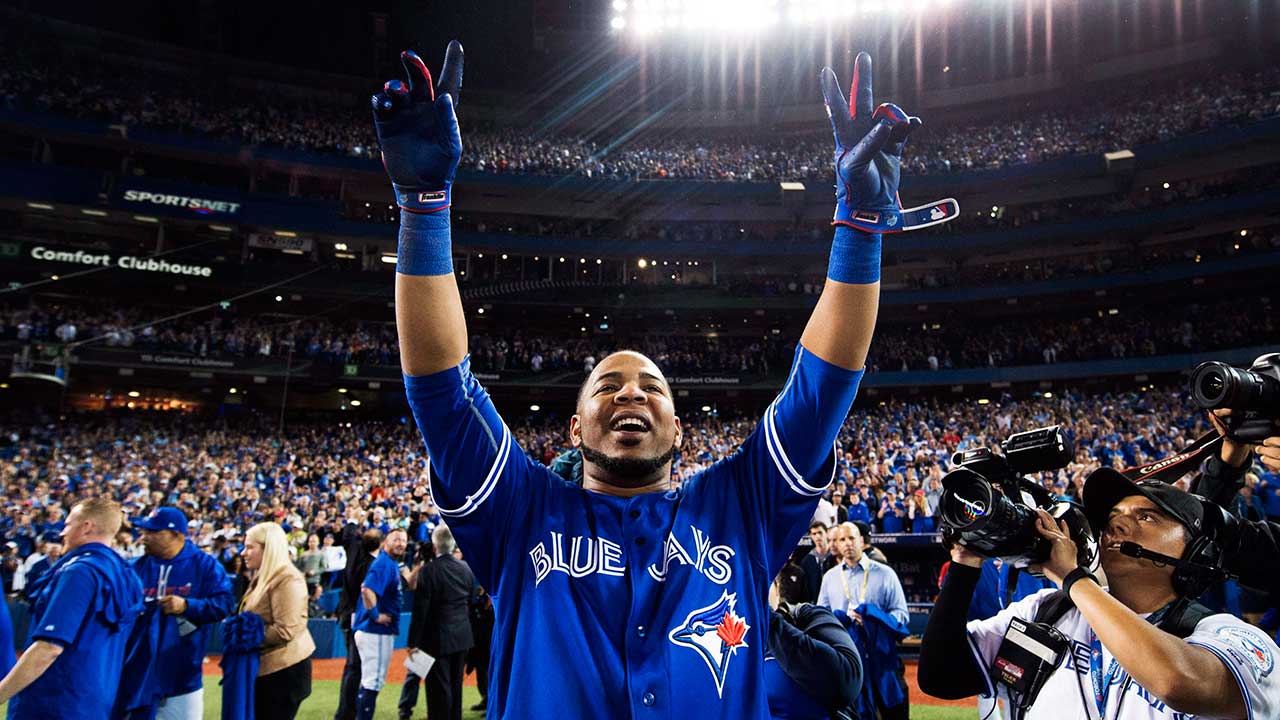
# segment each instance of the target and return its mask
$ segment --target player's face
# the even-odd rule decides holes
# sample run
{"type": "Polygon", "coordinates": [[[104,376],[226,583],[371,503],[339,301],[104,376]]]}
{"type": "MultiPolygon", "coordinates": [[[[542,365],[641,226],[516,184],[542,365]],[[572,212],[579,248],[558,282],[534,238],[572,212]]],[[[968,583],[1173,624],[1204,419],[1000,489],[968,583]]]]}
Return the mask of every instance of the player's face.
{"type": "Polygon", "coordinates": [[[65,522],[64,528],[61,534],[64,550],[73,550],[90,541],[92,530],[92,523],[85,518],[78,506],[72,509],[65,522]]]}
{"type": "Polygon", "coordinates": [[[172,541],[168,534],[173,531],[163,530],[143,530],[141,537],[142,544],[147,554],[155,556],[165,555],[169,549],[172,541]]]}
{"type": "Polygon", "coordinates": [[[1174,557],[1181,557],[1186,547],[1186,536],[1184,527],[1158,507],[1154,502],[1144,496],[1136,495],[1122,499],[1112,510],[1102,537],[1101,556],[1103,568],[1109,578],[1114,578],[1137,571],[1145,573],[1156,571],[1166,575],[1172,575],[1173,567],[1160,567],[1150,560],[1134,558],[1121,554],[1118,549],[1121,542],[1128,541],[1134,542],[1149,550],[1174,557]]]}
{"type": "Polygon", "coordinates": [[[619,480],[627,480],[627,468],[654,473],[653,464],[668,465],[671,451],[677,448],[681,438],[680,421],[675,415],[672,393],[660,370],[649,359],[638,353],[622,351],[608,356],[595,369],[582,390],[577,413],[571,420],[570,435],[573,445],[582,449],[585,461],[606,460],[604,464],[618,470],[619,480]]]}
{"type": "Polygon", "coordinates": [[[407,544],[407,534],[403,532],[392,532],[387,536],[384,546],[386,551],[394,558],[398,558],[404,555],[407,544]]]}

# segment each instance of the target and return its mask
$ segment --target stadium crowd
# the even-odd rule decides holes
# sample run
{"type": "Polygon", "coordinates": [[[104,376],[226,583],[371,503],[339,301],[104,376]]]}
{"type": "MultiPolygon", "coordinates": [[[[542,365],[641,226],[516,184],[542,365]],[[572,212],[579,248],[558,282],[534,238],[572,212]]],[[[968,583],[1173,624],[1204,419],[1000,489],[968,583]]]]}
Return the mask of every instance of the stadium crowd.
{"type": "MultiPolygon", "coordinates": [[[[336,570],[333,543],[347,521],[383,529],[406,527],[412,540],[424,541],[440,519],[428,493],[425,455],[415,428],[404,422],[294,421],[279,435],[274,430],[275,417],[210,418],[184,413],[99,413],[7,421],[0,454],[0,484],[5,489],[0,521],[4,590],[21,590],[34,557],[56,540],[71,504],[83,497],[105,494],[121,502],[131,517],[143,517],[162,504],[180,507],[190,519],[189,537],[215,554],[243,589],[247,576],[236,551],[246,529],[259,521],[276,521],[284,527],[297,558],[317,576],[336,570]]],[[[1209,427],[1180,389],[1154,389],[1110,394],[1064,393],[1020,400],[1005,397],[984,405],[970,400],[887,401],[853,410],[842,428],[837,478],[819,512],[870,523],[878,532],[934,532],[940,481],[953,451],[997,443],[1012,432],[1060,422],[1078,450],[1070,466],[1036,478],[1057,495],[1077,496],[1084,479],[1096,466],[1127,467],[1169,455],[1209,427]]],[[[756,418],[722,418],[711,412],[685,416],[685,440],[673,470],[675,484],[733,451],[755,427],[756,418]]],[[[511,419],[517,440],[532,459],[550,465],[567,447],[563,419],[535,416],[511,419]]],[[[1260,512],[1280,518],[1280,477],[1259,466],[1248,481],[1246,509],[1256,503],[1260,512]]],[[[121,553],[140,555],[139,538],[126,532],[118,540],[121,553]]]]}
{"type": "MultiPolygon", "coordinates": [[[[191,70],[177,67],[148,74],[122,72],[107,58],[87,62],[16,26],[0,37],[0,109],[36,111],[185,134],[202,138],[371,159],[380,156],[364,97],[339,100],[316,93],[265,92],[227,82],[180,82],[191,70]]],[[[1100,93],[1068,114],[1047,110],[1028,113],[1012,121],[929,124],[914,135],[902,169],[909,174],[940,173],[1005,167],[1082,154],[1103,152],[1177,137],[1220,126],[1253,122],[1280,113],[1280,90],[1272,73],[1228,73],[1212,80],[1194,79],[1100,93]]],[[[801,135],[726,140],[708,137],[659,139],[640,135],[616,146],[607,139],[595,140],[564,133],[540,134],[512,128],[469,127],[461,167],[482,172],[629,179],[687,179],[727,181],[829,180],[831,148],[829,134],[815,130],[801,135]]]]}
{"type": "MultiPolygon", "coordinates": [[[[992,325],[947,320],[918,327],[884,325],[873,342],[868,365],[870,372],[996,367],[1155,356],[1280,342],[1270,295],[1249,300],[1261,312],[1248,318],[1236,311],[1238,299],[1170,306],[1128,306],[1089,313],[1010,319],[992,325]]],[[[382,365],[399,363],[395,331],[392,323],[254,318],[231,314],[199,315],[151,326],[137,308],[103,312],[100,307],[58,303],[0,310],[0,341],[75,343],[97,338],[100,346],[211,357],[282,358],[288,355],[328,365],[352,363],[382,365]]],[[[640,349],[670,374],[725,372],[749,375],[779,374],[788,367],[795,338],[768,334],[693,335],[673,328],[671,333],[638,335],[590,335],[552,330],[513,329],[503,333],[477,332],[470,337],[473,366],[477,371],[539,373],[589,371],[599,359],[618,348],[640,349]]]]}

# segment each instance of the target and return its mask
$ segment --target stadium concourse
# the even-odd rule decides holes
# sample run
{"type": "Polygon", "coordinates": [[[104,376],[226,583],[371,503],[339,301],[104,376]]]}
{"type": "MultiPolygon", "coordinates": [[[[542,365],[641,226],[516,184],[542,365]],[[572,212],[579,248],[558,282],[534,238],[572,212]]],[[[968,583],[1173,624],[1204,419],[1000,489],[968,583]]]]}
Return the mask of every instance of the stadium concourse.
{"type": "MultiPolygon", "coordinates": [[[[1102,467],[1119,470],[1173,457],[1213,427],[1187,388],[1190,371],[1207,360],[1243,367],[1280,346],[1276,275],[1280,267],[1280,34],[1280,3],[1118,3],[1101,13],[1046,2],[747,0],[705,22],[726,0],[477,0],[447,11],[427,3],[265,3],[71,3],[0,3],[0,578],[18,650],[33,659],[49,649],[27,634],[79,501],[116,500],[129,521],[110,544],[123,559],[153,558],[158,509],[180,509],[190,547],[204,550],[232,613],[253,602],[267,538],[246,533],[265,522],[283,531],[278,577],[300,575],[289,669],[309,668],[313,684],[296,717],[327,720],[360,694],[339,698],[346,655],[360,655],[349,612],[366,599],[343,577],[368,571],[360,533],[404,530],[417,556],[447,523],[432,498],[423,406],[409,404],[402,370],[423,360],[405,340],[424,329],[395,319],[413,304],[394,285],[408,275],[402,240],[425,237],[421,219],[403,215],[387,178],[398,167],[386,120],[407,102],[386,79],[402,77],[399,50],[414,47],[433,72],[449,39],[466,44],[466,90],[441,71],[431,87],[456,105],[463,146],[448,202],[450,252],[433,258],[459,287],[470,367],[528,460],[579,483],[585,463],[568,430],[583,383],[617,350],[644,352],[665,376],[683,435],[665,488],[678,489],[744,445],[788,380],[798,342],[823,290],[879,280],[879,310],[853,409],[831,422],[839,450],[813,519],[826,526],[853,521],[902,587],[898,635],[911,718],[957,720],[987,713],[975,699],[940,700],[921,693],[916,658],[951,558],[940,534],[943,481],[964,451],[996,447],[1012,433],[1058,424],[1073,450],[1062,466],[1026,474],[1049,498],[1081,506],[1085,480],[1102,467]],[[901,204],[955,198],[960,216],[917,232],[885,233],[875,272],[864,276],[833,260],[833,198],[832,133],[818,71],[828,65],[847,83],[861,49],[875,58],[875,96],[924,119],[901,153],[901,204]],[[370,95],[396,100],[371,117],[370,95]]],[[[220,618],[194,651],[205,719],[244,686],[240,624],[224,638],[220,618]]],[[[777,589],[822,598],[823,577],[854,544],[851,530],[815,529],[786,563],[777,589]]],[[[1280,474],[1251,455],[1226,510],[1241,520],[1280,520],[1280,474]]],[[[1280,638],[1278,598],[1222,581],[1200,601],[1280,638]]],[[[407,594],[394,651],[375,717],[398,717],[412,601],[407,594]]],[[[490,644],[480,638],[467,662],[463,708],[481,703],[490,644]]],[[[992,613],[1011,599],[1008,565],[990,562],[984,576],[992,613]]],[[[708,654],[716,700],[747,698],[708,654]]],[[[483,573],[485,558],[458,521],[460,555],[483,573]]],[[[751,617],[750,652],[763,651],[768,621],[751,617]]],[[[483,633],[486,597],[469,594],[475,632],[483,633]]],[[[863,622],[845,585],[847,629],[863,622]]],[[[896,659],[878,674],[878,691],[895,683],[896,659]]],[[[865,601],[871,564],[844,555],[861,573],[865,601]]],[[[356,677],[366,700],[382,679],[356,677]]]]}

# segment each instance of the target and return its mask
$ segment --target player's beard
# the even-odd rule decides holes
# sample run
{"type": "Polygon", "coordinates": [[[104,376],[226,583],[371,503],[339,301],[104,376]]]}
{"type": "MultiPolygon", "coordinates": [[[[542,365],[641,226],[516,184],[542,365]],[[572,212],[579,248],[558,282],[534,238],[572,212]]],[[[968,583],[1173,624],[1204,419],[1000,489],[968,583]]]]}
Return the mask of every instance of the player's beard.
{"type": "Polygon", "coordinates": [[[607,473],[614,482],[609,483],[623,487],[639,487],[653,482],[653,476],[665,468],[672,460],[676,451],[675,443],[662,454],[648,458],[612,457],[600,451],[590,447],[583,441],[579,447],[584,461],[593,464],[607,473]]]}

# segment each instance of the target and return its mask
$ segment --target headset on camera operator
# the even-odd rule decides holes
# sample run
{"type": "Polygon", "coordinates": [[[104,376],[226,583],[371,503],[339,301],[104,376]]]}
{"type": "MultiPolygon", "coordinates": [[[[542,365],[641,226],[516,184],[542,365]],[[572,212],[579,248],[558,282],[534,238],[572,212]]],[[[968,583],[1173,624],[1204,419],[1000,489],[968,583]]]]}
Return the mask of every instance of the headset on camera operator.
{"type": "MultiPolygon", "coordinates": [[[[977,472],[962,465],[943,481],[952,497],[943,499],[944,530],[954,539],[953,562],[928,623],[921,648],[919,683],[926,693],[951,700],[980,694],[1006,699],[1013,718],[1152,718],[1173,717],[1272,718],[1280,716],[1280,650],[1261,631],[1228,614],[1214,615],[1191,600],[1229,575],[1220,568],[1221,548],[1209,517],[1218,509],[1173,486],[1149,479],[1187,471],[1188,452],[1123,474],[1105,467],[1089,475],[1083,494],[1085,524],[1080,524],[1076,509],[1032,503],[1034,496],[1008,493],[1022,478],[992,478],[991,452],[977,472]],[[1043,573],[1062,590],[1045,590],[1015,603],[989,619],[964,623],[983,559],[975,550],[1004,555],[1012,546],[995,540],[1025,537],[1030,524],[1034,540],[1013,559],[1043,573]],[[1105,588],[1090,572],[1089,527],[1099,530],[1101,563],[1110,584],[1105,588]]],[[[1024,433],[1005,442],[1005,464],[1026,469],[1024,433]]],[[[1042,459],[1066,450],[1044,441],[1047,428],[1030,444],[1042,459]]],[[[1207,445],[1212,439],[1206,435],[1191,450],[1207,445]]]]}

